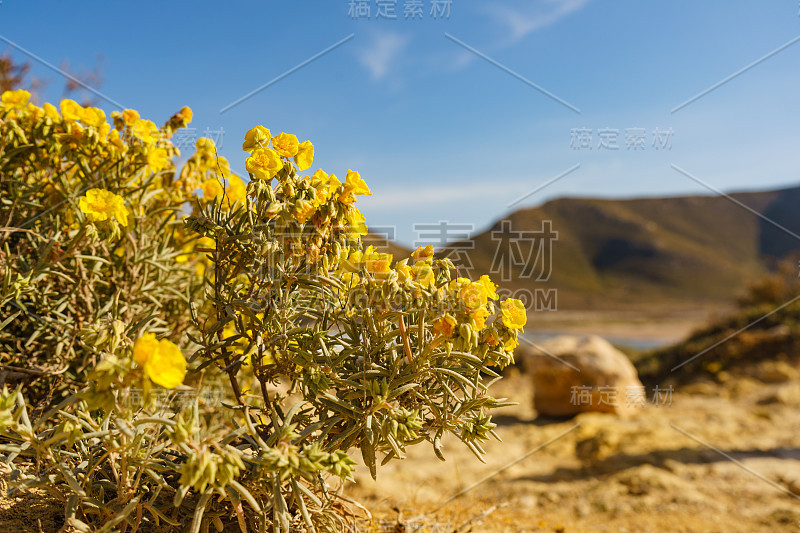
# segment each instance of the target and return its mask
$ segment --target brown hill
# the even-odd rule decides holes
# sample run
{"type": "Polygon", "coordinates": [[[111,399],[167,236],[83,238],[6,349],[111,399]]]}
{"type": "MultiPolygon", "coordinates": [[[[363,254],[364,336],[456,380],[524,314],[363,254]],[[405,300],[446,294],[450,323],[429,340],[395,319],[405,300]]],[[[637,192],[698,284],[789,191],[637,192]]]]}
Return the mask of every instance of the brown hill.
{"type": "Polygon", "coordinates": [[[469,241],[454,244],[444,252],[463,266],[472,267],[470,273],[492,272],[492,277],[513,290],[526,290],[536,298],[556,288],[558,309],[631,309],[665,305],[688,306],[718,305],[732,300],[748,283],[761,276],[779,260],[800,252],[800,187],[781,190],[735,193],[728,196],[694,196],[619,200],[588,198],[564,198],[512,213],[469,241]],[[547,246],[548,222],[557,239],[547,246]]]}

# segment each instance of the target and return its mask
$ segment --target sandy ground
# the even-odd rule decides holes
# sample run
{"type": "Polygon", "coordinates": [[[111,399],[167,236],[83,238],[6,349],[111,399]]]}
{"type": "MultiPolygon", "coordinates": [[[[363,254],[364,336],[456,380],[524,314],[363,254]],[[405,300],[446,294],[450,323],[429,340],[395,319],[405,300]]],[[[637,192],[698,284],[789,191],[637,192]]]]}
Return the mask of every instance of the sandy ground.
{"type": "Polygon", "coordinates": [[[447,462],[441,463],[425,444],[411,451],[406,461],[396,461],[379,470],[377,483],[362,469],[345,494],[364,503],[378,520],[396,526],[398,513],[406,531],[545,532],[719,532],[800,532],[800,390],[800,382],[762,383],[745,377],[722,385],[698,384],[661,398],[658,406],[650,401],[627,420],[608,414],[586,413],[569,420],[540,420],[532,408],[532,391],[525,376],[518,375],[498,384],[497,392],[521,404],[499,412],[497,432],[504,442],[487,442],[487,464],[481,464],[456,438],[446,442],[447,462]]]}

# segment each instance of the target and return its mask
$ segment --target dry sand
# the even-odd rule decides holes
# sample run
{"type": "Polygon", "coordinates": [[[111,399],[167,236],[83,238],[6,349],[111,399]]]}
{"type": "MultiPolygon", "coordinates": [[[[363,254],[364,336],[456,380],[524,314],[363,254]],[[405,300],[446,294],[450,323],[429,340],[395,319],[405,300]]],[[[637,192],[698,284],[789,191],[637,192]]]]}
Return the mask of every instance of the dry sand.
{"type": "Polygon", "coordinates": [[[407,531],[438,531],[513,532],[532,531],[664,533],[669,532],[800,532],[800,409],[800,381],[768,384],[745,378],[718,385],[701,383],[673,393],[670,406],[664,396],[657,407],[650,402],[628,420],[605,414],[587,413],[570,420],[537,420],[531,405],[532,391],[525,376],[517,375],[498,385],[497,392],[521,404],[501,411],[497,432],[504,442],[487,442],[487,464],[482,464],[455,438],[446,442],[447,463],[438,461],[429,447],[420,444],[405,461],[394,461],[379,471],[377,483],[362,469],[346,494],[363,502],[378,519],[395,525],[398,511],[407,531]],[[461,497],[452,496],[483,479],[487,479],[461,497]],[[520,461],[499,473],[503,467],[515,461],[520,461]]]}

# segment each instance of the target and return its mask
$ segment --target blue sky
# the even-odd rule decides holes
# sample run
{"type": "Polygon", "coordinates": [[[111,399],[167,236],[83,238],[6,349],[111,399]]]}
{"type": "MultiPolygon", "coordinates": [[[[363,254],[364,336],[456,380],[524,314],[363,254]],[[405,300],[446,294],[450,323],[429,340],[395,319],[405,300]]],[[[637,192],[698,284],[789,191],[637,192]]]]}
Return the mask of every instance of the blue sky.
{"type": "MultiPolygon", "coordinates": [[[[194,135],[223,130],[221,151],[244,176],[243,132],[257,124],[312,140],[317,148],[315,166],[343,176],[349,167],[360,171],[375,194],[358,202],[371,226],[396,226],[398,241],[411,245],[418,237],[413,225],[443,221],[473,225],[478,232],[510,211],[561,196],[621,197],[711,193],[700,181],[725,191],[790,186],[800,181],[800,68],[800,42],[792,44],[674,113],[676,107],[800,36],[800,7],[796,1],[754,1],[451,0],[449,16],[432,17],[432,0],[423,0],[422,18],[405,19],[408,0],[382,3],[395,6],[396,19],[377,18],[379,0],[370,1],[370,18],[349,16],[350,0],[241,1],[213,2],[171,0],[127,2],[1,0],[0,36],[53,64],[91,69],[101,55],[104,80],[100,92],[160,124],[184,104],[195,110],[194,135]],[[342,44],[222,114],[220,110],[338,42],[342,44]],[[618,144],[618,149],[599,148],[601,130],[618,144]],[[644,147],[629,149],[625,142],[644,133],[644,147]],[[573,172],[530,195],[534,190],[577,165],[573,172]],[[579,148],[577,130],[592,130],[581,135],[593,148],[579,148]],[[553,98],[511,74],[510,70],[549,93],[553,98]],[[696,181],[672,169],[673,164],[689,172],[696,181]],[[665,145],[653,146],[657,128],[665,145]]],[[[36,62],[33,75],[51,80],[41,96],[50,101],[61,98],[61,76],[36,62]]],[[[0,42],[16,59],[27,59],[20,49],[0,42]]],[[[114,104],[101,100],[100,107],[112,112],[114,104]]]]}

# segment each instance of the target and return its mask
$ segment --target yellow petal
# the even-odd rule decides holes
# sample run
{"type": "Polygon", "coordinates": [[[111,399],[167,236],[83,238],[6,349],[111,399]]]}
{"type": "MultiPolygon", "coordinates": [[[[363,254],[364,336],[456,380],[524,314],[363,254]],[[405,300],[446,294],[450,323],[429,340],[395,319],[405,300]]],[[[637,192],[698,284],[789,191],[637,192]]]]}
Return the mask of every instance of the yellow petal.
{"type": "Polygon", "coordinates": [[[159,344],[154,333],[147,333],[141,337],[134,343],[133,352],[133,356],[136,363],[143,366],[158,349],[159,344]]]}
{"type": "Polygon", "coordinates": [[[177,345],[163,338],[158,344],[158,348],[154,354],[148,360],[145,366],[145,373],[153,382],[166,388],[174,388],[182,383],[186,374],[186,360],[177,345]]]}

